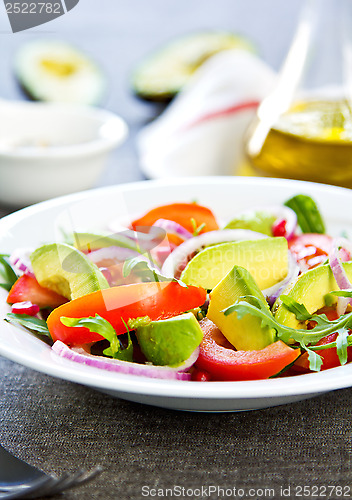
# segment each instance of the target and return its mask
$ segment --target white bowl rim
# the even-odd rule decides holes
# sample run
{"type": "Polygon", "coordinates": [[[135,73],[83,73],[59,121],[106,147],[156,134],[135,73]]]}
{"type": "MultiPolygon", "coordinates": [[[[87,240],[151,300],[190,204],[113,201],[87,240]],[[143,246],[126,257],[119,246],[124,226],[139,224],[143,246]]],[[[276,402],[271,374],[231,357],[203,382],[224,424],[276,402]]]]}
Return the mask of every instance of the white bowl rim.
{"type": "Polygon", "coordinates": [[[13,149],[5,150],[0,150],[0,158],[5,160],[8,159],[17,160],[30,159],[32,160],[38,158],[38,160],[46,159],[84,157],[107,152],[121,144],[128,137],[128,126],[125,120],[120,116],[111,111],[102,108],[80,105],[63,103],[59,103],[8,101],[5,105],[9,105],[28,107],[36,107],[38,110],[43,109],[55,112],[66,112],[90,116],[101,122],[101,126],[107,123],[113,123],[115,130],[115,136],[111,137],[98,137],[90,141],[62,146],[51,146],[46,148],[33,146],[29,147],[25,147],[17,146],[13,149]]]}

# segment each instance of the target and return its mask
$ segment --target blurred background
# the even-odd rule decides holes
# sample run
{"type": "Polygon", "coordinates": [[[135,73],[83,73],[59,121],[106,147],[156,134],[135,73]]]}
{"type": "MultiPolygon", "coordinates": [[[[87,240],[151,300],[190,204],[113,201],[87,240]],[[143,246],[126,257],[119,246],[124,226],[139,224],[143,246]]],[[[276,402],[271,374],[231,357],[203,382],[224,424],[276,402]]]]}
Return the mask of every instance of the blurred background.
{"type": "Polygon", "coordinates": [[[27,99],[14,75],[13,67],[15,56],[19,48],[34,40],[63,40],[77,47],[98,64],[107,77],[108,87],[100,106],[119,115],[127,122],[129,129],[129,139],[111,155],[107,166],[97,182],[97,186],[116,184],[139,180],[146,177],[141,170],[135,144],[136,137],[140,130],[164,110],[165,104],[147,102],[135,96],[131,86],[131,76],[136,67],[152,52],[163,47],[176,37],[210,29],[223,30],[243,35],[253,43],[260,58],[275,70],[279,69],[292,40],[303,1],[287,2],[280,0],[220,0],[209,2],[202,0],[147,0],[80,0],[77,6],[65,15],[45,24],[29,30],[13,34],[3,4],[0,5],[0,99],[27,99]]]}

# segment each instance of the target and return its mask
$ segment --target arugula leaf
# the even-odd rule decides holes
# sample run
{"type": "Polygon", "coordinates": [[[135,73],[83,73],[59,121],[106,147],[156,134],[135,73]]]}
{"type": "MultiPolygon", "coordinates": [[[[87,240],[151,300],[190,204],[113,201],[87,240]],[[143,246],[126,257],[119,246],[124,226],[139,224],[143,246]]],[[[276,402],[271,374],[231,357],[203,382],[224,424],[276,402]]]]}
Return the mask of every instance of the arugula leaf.
{"type": "Polygon", "coordinates": [[[123,277],[128,277],[132,272],[132,271],[136,274],[142,279],[146,281],[153,281],[158,282],[163,281],[167,281],[168,279],[158,273],[158,271],[147,262],[139,257],[135,257],[125,261],[123,267],[123,277]]]}
{"type": "Polygon", "coordinates": [[[298,321],[305,321],[311,318],[311,314],[309,313],[304,305],[297,302],[291,297],[286,295],[282,295],[281,294],[280,299],[284,305],[290,312],[294,313],[298,321]]]}
{"type": "Polygon", "coordinates": [[[45,320],[32,316],[24,314],[20,314],[8,313],[5,319],[6,322],[17,324],[22,326],[30,330],[40,334],[49,337],[51,340],[51,336],[49,331],[45,320]]]}
{"type": "Polygon", "coordinates": [[[159,273],[157,269],[151,266],[149,262],[143,260],[142,261],[140,257],[136,257],[125,261],[123,267],[123,277],[128,277],[132,271],[144,281],[155,282],[160,282],[169,281],[176,282],[180,285],[187,288],[187,285],[181,281],[177,280],[176,278],[166,277],[159,273]]]}
{"type": "Polygon", "coordinates": [[[13,285],[17,280],[18,276],[14,269],[10,264],[8,260],[9,255],[5,254],[0,254],[0,278],[5,281],[1,283],[0,282],[0,286],[9,292],[13,285]]]}
{"type": "Polygon", "coordinates": [[[347,360],[348,353],[347,350],[349,343],[348,341],[349,333],[346,329],[341,329],[338,331],[338,335],[336,339],[336,349],[340,362],[341,366],[342,365],[346,364],[347,360]]]}
{"type": "Polygon", "coordinates": [[[321,215],[317,206],[315,202],[310,196],[299,194],[286,201],[284,205],[292,209],[296,214],[298,223],[303,233],[316,233],[325,234],[325,225],[321,215]]]}
{"type": "Polygon", "coordinates": [[[122,348],[120,341],[116,332],[112,325],[108,321],[96,313],[95,317],[76,318],[62,317],[60,319],[65,326],[72,327],[84,327],[88,328],[90,332],[98,333],[103,337],[110,342],[110,347],[104,350],[104,354],[113,358],[125,361],[133,361],[133,344],[128,330],[128,344],[126,348],[122,348]]]}
{"type": "Polygon", "coordinates": [[[307,346],[303,345],[301,347],[306,350],[308,354],[309,368],[313,371],[320,371],[323,361],[321,356],[317,354],[314,350],[309,349],[307,346]]]}
{"type": "MultiPolygon", "coordinates": [[[[231,314],[235,311],[240,319],[247,314],[251,314],[262,319],[262,326],[268,326],[272,328],[276,331],[277,338],[288,344],[293,340],[309,353],[308,351],[315,351],[323,346],[314,346],[314,344],[331,333],[340,332],[341,338],[339,341],[339,358],[343,361],[346,355],[346,343],[352,337],[345,337],[344,331],[348,333],[350,328],[352,328],[352,313],[346,314],[335,320],[329,321],[325,315],[320,315],[312,314],[307,320],[316,321],[316,326],[312,330],[300,329],[296,329],[280,324],[266,307],[264,303],[254,296],[249,296],[240,297],[237,302],[223,311],[225,315],[231,314]]],[[[319,365],[319,361],[317,357],[310,353],[310,369],[317,369],[319,365]]],[[[303,314],[301,304],[295,303],[291,303],[290,307],[297,309],[299,315],[303,314]]]]}

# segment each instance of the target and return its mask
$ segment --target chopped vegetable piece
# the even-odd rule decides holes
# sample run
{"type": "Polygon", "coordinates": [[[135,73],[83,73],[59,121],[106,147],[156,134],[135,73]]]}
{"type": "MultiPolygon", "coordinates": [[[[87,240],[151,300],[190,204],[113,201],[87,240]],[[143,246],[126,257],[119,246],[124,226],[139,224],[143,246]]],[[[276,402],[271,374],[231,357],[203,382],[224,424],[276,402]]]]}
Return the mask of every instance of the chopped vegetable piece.
{"type": "Polygon", "coordinates": [[[97,291],[69,302],[55,309],[48,317],[48,327],[54,340],[60,340],[70,345],[81,345],[102,340],[102,335],[90,331],[84,327],[67,327],[60,321],[61,317],[77,318],[88,317],[97,314],[109,322],[118,334],[124,333],[128,330],[126,325],[129,320],[148,315],[151,320],[165,319],[182,313],[202,305],[206,299],[206,290],[196,287],[184,287],[175,282],[150,282],[119,286],[97,291]]]}
{"type": "Polygon", "coordinates": [[[132,228],[136,230],[144,227],[142,226],[151,226],[159,219],[166,219],[176,222],[188,231],[193,234],[195,223],[197,228],[203,224],[205,225],[200,232],[205,232],[220,229],[213,213],[210,209],[195,203],[175,203],[173,204],[164,205],[153,209],[140,218],[135,220],[131,224],[132,228]]]}
{"type": "Polygon", "coordinates": [[[29,301],[23,301],[25,302],[20,302],[13,304],[11,309],[12,313],[17,314],[26,314],[30,316],[34,316],[39,313],[40,309],[38,305],[33,303],[29,301]]]}
{"type": "Polygon", "coordinates": [[[197,370],[204,370],[212,375],[212,380],[221,380],[225,381],[265,379],[275,375],[281,371],[287,366],[294,362],[300,356],[300,350],[291,348],[281,341],[277,341],[261,350],[245,351],[235,351],[223,336],[218,328],[209,319],[203,319],[200,323],[204,337],[200,347],[200,351],[196,366],[197,370]]]}
{"type": "Polygon", "coordinates": [[[8,294],[7,301],[10,305],[18,302],[29,301],[37,305],[41,308],[55,308],[67,302],[66,298],[49,289],[42,287],[35,278],[34,278],[25,274],[18,278],[8,294]]]}

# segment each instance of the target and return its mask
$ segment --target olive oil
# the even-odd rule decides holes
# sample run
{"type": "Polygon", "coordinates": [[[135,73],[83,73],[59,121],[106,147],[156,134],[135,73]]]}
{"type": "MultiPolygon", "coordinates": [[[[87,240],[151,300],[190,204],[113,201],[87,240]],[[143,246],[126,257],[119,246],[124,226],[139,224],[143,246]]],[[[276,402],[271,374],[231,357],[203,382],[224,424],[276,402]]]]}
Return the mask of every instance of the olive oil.
{"type": "MultiPolygon", "coordinates": [[[[305,100],[297,103],[281,116],[276,124],[268,132],[260,150],[254,152],[250,150],[250,140],[246,143],[246,153],[251,167],[251,171],[247,169],[245,174],[290,178],[333,184],[352,188],[352,113],[347,100],[305,100]]],[[[254,127],[259,125],[259,118],[257,123],[254,127]]]]}

